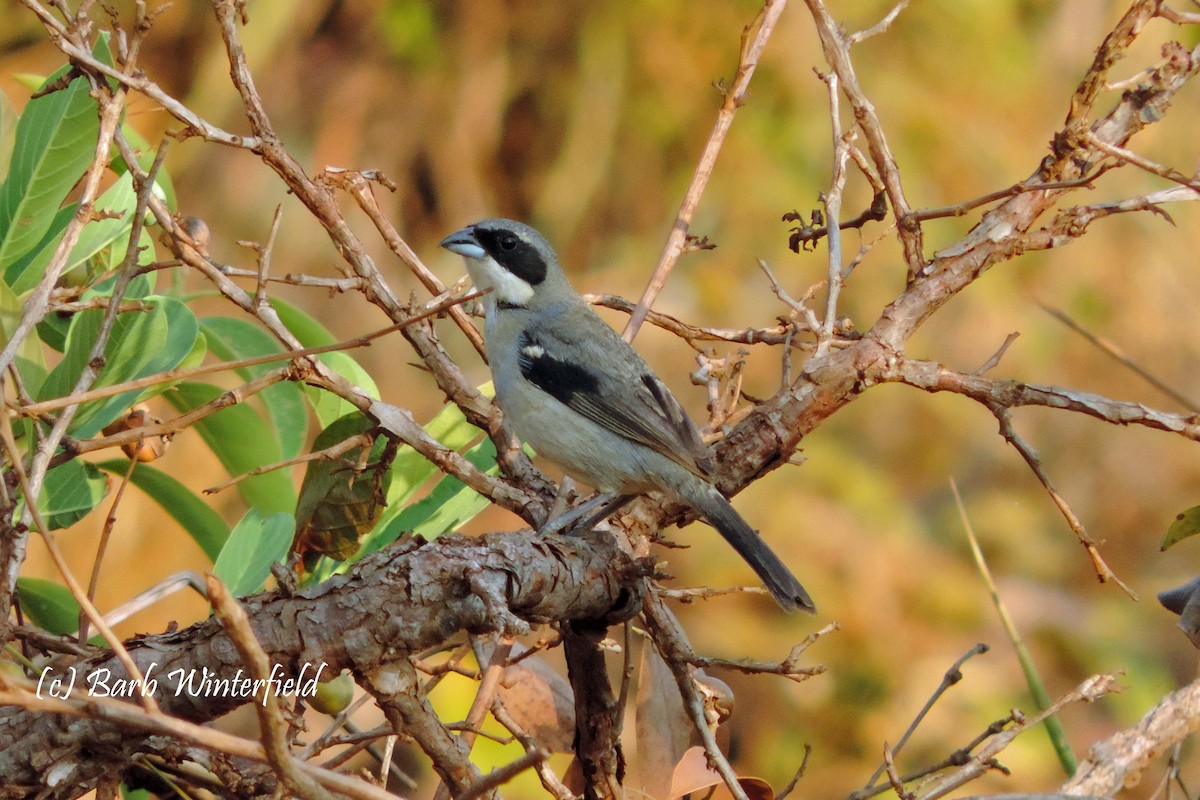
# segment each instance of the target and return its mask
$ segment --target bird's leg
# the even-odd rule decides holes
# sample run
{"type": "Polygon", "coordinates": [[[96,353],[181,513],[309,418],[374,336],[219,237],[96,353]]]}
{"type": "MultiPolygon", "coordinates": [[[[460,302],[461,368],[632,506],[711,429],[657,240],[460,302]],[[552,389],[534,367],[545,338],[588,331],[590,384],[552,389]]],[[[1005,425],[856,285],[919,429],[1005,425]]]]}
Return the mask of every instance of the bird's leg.
{"type": "Polygon", "coordinates": [[[580,530],[588,530],[632,500],[636,495],[619,495],[611,493],[600,493],[567,512],[547,521],[538,531],[539,535],[548,535],[568,528],[580,530]]]}
{"type": "Polygon", "coordinates": [[[602,521],[618,511],[638,496],[634,494],[606,494],[602,495],[609,498],[608,502],[603,505],[594,513],[576,525],[573,529],[584,530],[589,530],[602,521]]]}
{"type": "Polygon", "coordinates": [[[545,521],[542,525],[547,525],[553,522],[561,515],[567,512],[570,502],[577,497],[575,480],[569,476],[564,476],[558,485],[554,500],[550,507],[545,521]]]}

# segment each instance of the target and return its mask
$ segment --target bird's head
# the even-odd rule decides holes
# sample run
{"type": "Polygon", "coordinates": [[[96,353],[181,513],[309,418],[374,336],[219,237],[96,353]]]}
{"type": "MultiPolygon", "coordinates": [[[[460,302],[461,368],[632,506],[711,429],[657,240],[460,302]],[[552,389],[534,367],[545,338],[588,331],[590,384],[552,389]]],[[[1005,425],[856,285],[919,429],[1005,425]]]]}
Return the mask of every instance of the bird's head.
{"type": "Polygon", "coordinates": [[[531,227],[521,222],[499,218],[480,221],[450,234],[439,245],[464,257],[469,274],[479,290],[491,289],[494,302],[506,306],[526,307],[537,297],[561,291],[566,284],[555,252],[543,236],[531,227]]]}

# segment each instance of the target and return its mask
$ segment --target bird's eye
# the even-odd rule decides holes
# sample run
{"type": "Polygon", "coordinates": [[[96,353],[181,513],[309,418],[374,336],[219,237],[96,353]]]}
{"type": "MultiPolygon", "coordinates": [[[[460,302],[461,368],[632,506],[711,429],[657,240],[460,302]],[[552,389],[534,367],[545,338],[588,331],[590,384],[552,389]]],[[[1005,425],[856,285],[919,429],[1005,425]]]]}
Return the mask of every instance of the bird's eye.
{"type": "Polygon", "coordinates": [[[499,243],[502,249],[509,251],[513,250],[517,245],[517,237],[509,235],[500,239],[499,243]]]}

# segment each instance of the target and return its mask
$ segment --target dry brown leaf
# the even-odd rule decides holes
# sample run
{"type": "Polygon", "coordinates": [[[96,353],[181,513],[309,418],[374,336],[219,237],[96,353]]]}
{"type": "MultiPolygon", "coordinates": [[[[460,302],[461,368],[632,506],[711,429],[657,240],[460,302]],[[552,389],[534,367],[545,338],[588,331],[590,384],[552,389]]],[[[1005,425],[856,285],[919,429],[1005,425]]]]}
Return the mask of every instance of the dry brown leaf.
{"type": "MultiPolygon", "coordinates": [[[[543,660],[534,655],[506,668],[498,692],[499,697],[510,714],[541,746],[555,752],[573,752],[575,724],[573,695],[569,683],[543,660]]],[[[514,647],[514,656],[519,649],[514,647]]]]}
{"type": "MultiPolygon", "coordinates": [[[[675,767],[669,796],[670,800],[694,793],[707,793],[711,789],[710,800],[731,800],[732,794],[718,773],[709,767],[706,754],[702,747],[696,745],[686,752],[675,767]]],[[[739,776],[738,783],[750,800],[774,800],[774,792],[770,784],[761,778],[739,776]]]]}

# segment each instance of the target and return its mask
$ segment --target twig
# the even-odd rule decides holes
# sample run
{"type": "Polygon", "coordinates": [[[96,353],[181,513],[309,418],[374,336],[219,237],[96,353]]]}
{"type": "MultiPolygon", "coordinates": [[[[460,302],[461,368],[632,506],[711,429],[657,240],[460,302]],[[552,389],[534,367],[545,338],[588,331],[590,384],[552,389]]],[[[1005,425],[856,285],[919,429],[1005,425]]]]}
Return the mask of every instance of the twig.
{"type": "Polygon", "coordinates": [[[242,385],[226,391],[209,401],[187,412],[164,422],[156,422],[104,436],[73,443],[72,452],[65,452],[51,462],[53,466],[82,454],[138,441],[144,438],[173,434],[196,423],[200,420],[229,406],[242,402],[271,385],[293,377],[294,371],[290,365],[265,373],[242,385]]]}
{"type": "Polygon", "coordinates": [[[1200,25],[1200,13],[1179,11],[1170,7],[1163,3],[1158,10],[1158,14],[1164,18],[1176,24],[1185,24],[1200,25]]]}
{"type": "Polygon", "coordinates": [[[776,800],[785,800],[796,788],[800,780],[805,774],[813,749],[811,744],[805,743],[803,746],[804,754],[800,764],[790,781],[776,794],[776,800]]]}
{"type": "Polygon", "coordinates": [[[1200,421],[1192,414],[1173,414],[1148,407],[1143,404],[1116,400],[1103,396],[1067,388],[988,378],[974,374],[958,372],[931,361],[899,357],[877,376],[879,380],[900,382],[930,392],[947,391],[963,395],[987,406],[998,405],[1010,409],[1026,406],[1038,406],[1080,413],[1114,425],[1138,425],[1179,435],[1191,441],[1200,441],[1200,421]]]}
{"type": "Polygon", "coordinates": [[[792,297],[783,287],[766,261],[762,259],[757,259],[757,264],[766,276],[774,293],[783,303],[789,307],[807,329],[815,333],[821,330],[821,324],[815,313],[807,304],[807,300],[811,298],[813,290],[809,290],[803,298],[798,300],[792,297]]]}
{"type": "Polygon", "coordinates": [[[975,645],[956,660],[944,673],[940,683],[918,713],[892,749],[893,753],[898,752],[903,748],[939,699],[951,688],[961,682],[963,676],[961,670],[966,661],[974,657],[988,652],[990,648],[986,644],[980,643],[975,645]]]}
{"type": "Polygon", "coordinates": [[[787,657],[777,662],[761,661],[749,659],[729,659],[709,657],[690,652],[687,656],[687,661],[695,667],[704,668],[721,668],[748,674],[772,674],[781,676],[799,683],[827,671],[825,666],[802,667],[798,666],[799,658],[818,640],[840,629],[838,623],[834,622],[807,636],[790,651],[787,657]]]}
{"type": "Polygon", "coordinates": [[[494,769],[479,781],[462,792],[455,796],[455,800],[473,800],[502,785],[520,773],[545,761],[550,755],[549,751],[539,748],[526,751],[523,755],[507,765],[494,769]]]}
{"type": "Polygon", "coordinates": [[[922,790],[922,800],[936,800],[988,771],[991,767],[992,760],[1018,736],[1030,728],[1039,724],[1048,716],[1056,714],[1067,705],[1082,702],[1092,702],[1107,694],[1119,689],[1113,674],[1091,676],[1081,683],[1072,691],[1062,696],[1048,708],[1028,718],[1023,718],[1007,729],[995,736],[964,764],[948,774],[942,776],[922,790]]]}
{"type": "MultiPolygon", "coordinates": [[[[100,578],[100,570],[109,541],[117,519],[116,512],[132,476],[134,470],[139,462],[137,457],[129,458],[129,463],[117,488],[105,519],[97,545],[97,549],[92,568],[87,589],[87,596],[94,602],[95,594],[100,578]]],[[[88,627],[87,616],[81,610],[80,615],[78,640],[82,643],[88,639],[88,627]]],[[[108,620],[110,625],[117,623],[108,620]]]]}
{"type": "MultiPolygon", "coordinates": [[[[497,636],[490,653],[485,659],[482,644],[478,637],[472,637],[471,643],[477,662],[481,664],[486,663],[475,695],[465,721],[466,730],[459,738],[465,743],[468,753],[472,748],[479,728],[483,725],[487,714],[495,700],[513,647],[514,639],[509,636],[497,636]]],[[[448,792],[449,787],[444,784],[439,789],[435,797],[440,796],[444,791],[448,792]]]]}
{"type": "Polygon", "coordinates": [[[1126,355],[1117,345],[1106,338],[1091,332],[1059,308],[1037,301],[1039,306],[1046,312],[1094,345],[1103,352],[1145,380],[1152,386],[1162,392],[1185,408],[1194,411],[1200,411],[1200,404],[1193,400],[1174,388],[1126,355]]]}
{"type": "Polygon", "coordinates": [[[379,785],[386,787],[388,783],[393,760],[396,742],[398,738],[397,734],[393,733],[385,738],[384,750],[380,760],[379,785]]]}
{"type": "Polygon", "coordinates": [[[287,739],[288,722],[285,718],[277,695],[271,690],[271,667],[269,658],[258,643],[245,612],[218,578],[209,574],[207,581],[207,595],[216,617],[221,623],[255,682],[262,687],[255,692],[255,706],[266,757],[280,779],[281,784],[291,791],[311,800],[329,800],[329,796],[318,784],[312,776],[300,770],[298,761],[293,757],[287,739]]]}
{"type": "Polygon", "coordinates": [[[805,0],[815,22],[825,58],[837,75],[843,92],[850,102],[854,116],[865,136],[869,152],[881,178],[897,220],[899,236],[907,263],[910,280],[924,270],[923,237],[918,221],[912,218],[911,209],[904,192],[897,163],[891,151],[874,107],[860,86],[849,55],[849,49],[854,42],[842,29],[829,13],[822,0],[805,0]]]}
{"type": "Polygon", "coordinates": [[[1200,193],[1200,180],[1183,174],[1172,168],[1166,167],[1127,149],[1103,140],[1093,132],[1089,131],[1084,136],[1084,140],[1087,144],[1100,150],[1106,154],[1120,160],[1134,165],[1143,170],[1191,189],[1200,193]]]}
{"type": "Polygon", "coordinates": [[[914,800],[914,794],[906,789],[904,780],[898,773],[894,761],[894,750],[885,742],[882,749],[883,753],[883,766],[888,777],[888,781],[889,785],[896,794],[899,800],[914,800]]]}
{"type": "Polygon", "coordinates": [[[406,319],[368,334],[339,342],[308,348],[286,349],[279,352],[229,361],[219,362],[186,369],[174,369],[125,382],[35,403],[13,407],[13,411],[26,416],[36,416],[51,411],[165,383],[171,383],[213,373],[243,369],[248,367],[369,346],[374,340],[408,326],[438,315],[450,308],[481,296],[484,292],[474,292],[463,296],[446,298],[428,309],[406,319]]]}
{"type": "Polygon", "coordinates": [[[282,218],[282,206],[277,205],[273,217],[266,244],[262,245],[251,243],[252,248],[257,252],[256,288],[253,297],[253,306],[259,311],[268,304],[267,287],[271,256],[282,218]]]}
{"type": "MultiPolygon", "coordinates": [[[[491,713],[498,723],[510,732],[527,752],[540,749],[540,745],[528,732],[524,730],[508,711],[500,699],[496,698],[491,709],[491,713]]],[[[533,765],[544,788],[554,796],[556,800],[573,800],[576,796],[550,768],[546,761],[542,760],[533,765]]]]}
{"type": "Polygon", "coordinates": [[[144,676],[121,641],[104,620],[71,570],[57,543],[57,539],[44,522],[30,489],[29,480],[21,460],[20,451],[14,439],[10,415],[0,407],[0,434],[12,468],[16,473],[34,529],[39,533],[56,567],[76,602],[110,647],[131,679],[139,689],[139,700],[147,713],[159,714],[158,704],[147,688],[144,676]]]}
{"type": "Polygon", "coordinates": [[[1054,191],[1081,188],[1094,188],[1095,181],[1112,167],[1107,164],[1088,175],[1072,180],[1042,182],[1035,176],[1007,187],[954,205],[919,209],[912,211],[912,219],[920,221],[949,217],[960,217],[981,206],[1025,193],[1041,191],[1054,191]]]}
{"type": "MultiPolygon", "coordinates": [[[[366,285],[365,280],[358,276],[347,276],[339,278],[331,278],[302,274],[288,273],[282,276],[266,276],[265,281],[304,287],[327,289],[332,292],[341,293],[353,291],[361,291],[366,285]]],[[[257,271],[243,269],[227,266],[222,268],[223,274],[234,277],[258,278],[257,271]]],[[[178,263],[172,262],[165,266],[178,267],[178,263]]]]}
{"type": "MultiPolygon", "coordinates": [[[[829,190],[824,197],[827,218],[835,221],[840,219],[843,192],[847,178],[847,165],[853,132],[842,135],[839,105],[838,78],[836,71],[821,74],[827,89],[832,130],[833,154],[833,167],[829,190]]],[[[828,262],[827,297],[823,323],[819,329],[818,344],[815,357],[819,357],[826,352],[835,334],[836,322],[838,318],[838,301],[844,277],[843,270],[840,225],[830,224],[828,228],[828,262]]]]}
{"type": "MultiPolygon", "coordinates": [[[[409,268],[426,289],[436,296],[446,292],[446,287],[424,264],[391,223],[379,207],[368,181],[368,176],[358,171],[326,169],[325,174],[346,188],[378,230],[390,248],[409,268]]],[[[450,317],[480,355],[486,356],[486,349],[481,335],[464,311],[457,306],[450,310],[450,317]]]]}
{"type": "Polygon", "coordinates": [[[748,800],[745,791],[739,783],[736,773],[717,744],[713,730],[708,721],[703,700],[696,688],[691,661],[694,654],[682,628],[675,617],[654,592],[649,592],[644,600],[643,618],[654,643],[674,677],[685,707],[703,744],[710,766],[719,774],[735,800],[748,800]]]}
{"type": "Polygon", "coordinates": [[[368,434],[361,434],[349,438],[322,450],[304,453],[292,458],[258,467],[234,477],[223,483],[202,490],[204,494],[215,494],[252,477],[299,464],[319,460],[332,461],[349,451],[359,447],[370,447],[374,441],[374,437],[368,434]]]}
{"type": "Polygon", "coordinates": [[[1009,333],[996,351],[982,364],[970,374],[979,376],[985,374],[998,365],[1000,361],[1009,348],[1020,336],[1019,332],[1014,331],[1009,333]]]}
{"type": "MultiPolygon", "coordinates": [[[[780,323],[770,327],[737,329],[696,326],[660,312],[651,310],[646,317],[646,322],[676,335],[694,346],[696,342],[716,341],[739,344],[750,344],[787,345],[792,343],[797,329],[807,330],[802,324],[780,323]]],[[[629,314],[636,308],[636,304],[619,296],[610,294],[584,294],[583,299],[589,303],[629,314]]],[[[808,346],[804,343],[794,343],[797,348],[808,346]]]]}
{"type": "Polygon", "coordinates": [[[872,38],[887,31],[898,17],[909,5],[910,0],[899,0],[884,18],[870,28],[851,34],[847,37],[847,43],[852,46],[867,39],[872,38]]]}
{"type": "Polygon", "coordinates": [[[1011,421],[1011,410],[1001,406],[991,406],[991,411],[999,423],[1001,435],[1017,450],[1041,484],[1091,559],[1098,578],[1103,583],[1111,579],[1134,600],[1138,599],[1137,593],[1118,578],[1101,556],[1095,541],[1091,538],[1082,522],[1057,490],[1042,465],[1038,454],[1016,433],[1011,421]]]}
{"type": "MultiPolygon", "coordinates": [[[[71,315],[90,310],[106,309],[113,304],[112,299],[106,296],[95,296],[83,301],[57,301],[52,296],[50,309],[54,312],[71,315]]],[[[123,300],[118,304],[118,313],[145,312],[154,310],[152,305],[140,300],[123,300]]]]}
{"type": "Polygon", "coordinates": [[[195,572],[188,570],[171,575],[139,593],[108,612],[104,617],[107,624],[114,626],[177,591],[184,588],[191,588],[202,597],[206,597],[206,587],[202,578],[195,572]]]}
{"type": "Polygon", "coordinates": [[[738,67],[732,85],[725,93],[723,102],[698,164],[695,170],[659,261],[622,335],[628,341],[632,340],[639,330],[656,298],[685,248],[691,223],[737,110],[744,104],[749,84],[762,53],[786,5],[788,0],[767,0],[753,22],[743,31],[742,44],[738,67]]]}

